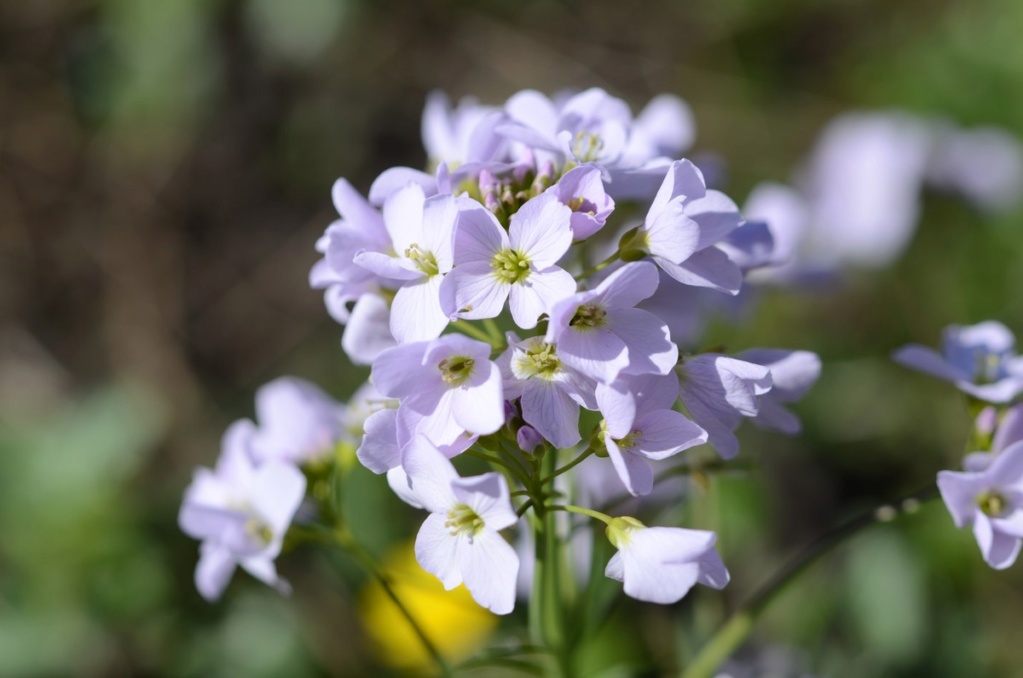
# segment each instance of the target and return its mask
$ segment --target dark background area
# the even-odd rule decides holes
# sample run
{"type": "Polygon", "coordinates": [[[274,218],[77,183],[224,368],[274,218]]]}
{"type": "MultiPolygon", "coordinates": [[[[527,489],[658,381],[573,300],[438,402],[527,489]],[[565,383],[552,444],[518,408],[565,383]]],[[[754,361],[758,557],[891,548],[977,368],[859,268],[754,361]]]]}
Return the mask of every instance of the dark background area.
{"type": "MultiPolygon", "coordinates": [[[[335,560],[305,551],[282,559],[297,593],[289,600],[239,575],[222,603],[206,605],[191,586],[197,545],[176,530],[176,509],[194,466],[214,463],[222,431],[232,419],[251,415],[254,389],[280,374],[301,375],[343,400],[363,381],[339,349],[340,332],[307,282],[316,240],[333,218],[329,186],[342,175],[362,191],[389,166],[424,164],[418,123],[427,91],[438,88],[498,105],[518,89],[606,88],[638,109],[660,91],[678,94],[692,106],[698,127],[695,151],[717,153],[727,169],[726,191],[741,204],[753,184],[790,178],[828,120],[846,110],[901,109],[970,126],[991,123],[1023,136],[1023,5],[1016,0],[805,1],[573,2],[302,0],[45,0],[0,4],[0,675],[358,675],[372,670],[358,622],[358,577],[335,560]]],[[[798,440],[746,431],[743,448],[762,470],[715,480],[698,494],[694,520],[716,529],[734,581],[723,595],[701,591],[676,609],[639,609],[642,621],[620,636],[637,656],[685,653],[784,557],[848,513],[927,483],[938,469],[956,467],[969,423],[954,391],[889,363],[890,351],[910,341],[936,345],[942,326],[994,318],[1023,331],[1023,212],[984,216],[948,196],[928,195],[911,250],[889,270],[853,273],[844,286],[827,291],[770,290],[745,325],[716,327],[711,336],[735,350],[764,345],[816,350],[824,359],[824,377],[799,409],[807,430],[798,440]]],[[[805,575],[759,624],[754,646],[780,645],[814,674],[833,676],[1016,676],[1023,658],[1017,637],[1023,582],[1017,571],[988,571],[967,532],[957,532],[940,504],[906,520],[869,531],[805,575]]],[[[360,499],[378,549],[412,529],[383,487],[360,499]]]]}

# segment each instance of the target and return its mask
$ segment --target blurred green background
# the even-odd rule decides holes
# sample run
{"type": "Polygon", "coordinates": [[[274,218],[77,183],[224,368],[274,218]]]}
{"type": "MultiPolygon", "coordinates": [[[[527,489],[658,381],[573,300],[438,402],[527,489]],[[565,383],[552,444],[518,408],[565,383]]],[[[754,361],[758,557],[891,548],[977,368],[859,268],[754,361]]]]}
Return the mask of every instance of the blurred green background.
{"type": "MultiPolygon", "coordinates": [[[[296,592],[289,600],[239,575],[220,604],[207,605],[191,585],[198,545],[176,530],[177,504],[195,466],[213,464],[227,423],[251,415],[257,386],[284,373],[311,379],[342,399],[366,376],[348,364],[339,347],[340,332],[307,282],[315,240],[334,217],[328,189],[342,175],[363,191],[380,171],[394,165],[423,165],[418,121],[426,93],[435,87],[498,105],[518,89],[602,86],[639,108],[660,91],[679,94],[695,109],[698,151],[714,151],[728,164],[728,191],[739,203],[759,180],[787,180],[830,117],[850,109],[903,109],[971,125],[996,124],[1023,136],[1023,4],[1016,0],[836,0],[615,2],[308,0],[37,0],[0,3],[0,675],[377,675],[355,608],[358,575],[346,561],[308,550],[281,559],[296,592]]],[[[715,478],[695,499],[691,526],[715,528],[734,581],[723,594],[699,590],[673,609],[625,605],[611,624],[639,671],[648,657],[678,665],[721,616],[813,536],[859,509],[914,488],[957,464],[969,422],[954,391],[890,364],[890,351],[910,341],[936,345],[943,325],[997,319],[1023,333],[1023,212],[986,217],[947,197],[928,194],[915,240],[898,264],[828,293],[770,292],[746,326],[717,328],[713,336],[733,351],[757,345],[819,351],[825,373],[800,410],[807,432],[796,440],[744,430],[744,452],[761,464],[755,473],[715,478]]],[[[1021,566],[997,574],[984,565],[970,533],[956,531],[941,505],[928,505],[916,516],[870,530],[816,565],[771,608],[754,633],[751,648],[781,646],[808,672],[829,676],[1023,676],[1021,566]]],[[[378,478],[349,500],[364,514],[365,534],[377,551],[415,528],[378,478]]]]}

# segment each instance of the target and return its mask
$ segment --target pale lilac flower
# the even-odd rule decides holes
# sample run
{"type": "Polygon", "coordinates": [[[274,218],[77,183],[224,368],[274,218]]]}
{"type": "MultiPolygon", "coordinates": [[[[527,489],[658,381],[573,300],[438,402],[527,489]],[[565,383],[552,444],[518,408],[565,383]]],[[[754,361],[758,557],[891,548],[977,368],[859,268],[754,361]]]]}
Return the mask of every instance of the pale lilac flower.
{"type": "Polygon", "coordinates": [[[621,161],[622,166],[640,167],[659,158],[676,159],[694,143],[696,134],[694,117],[690,108],[682,98],[669,94],[661,94],[654,97],[636,117],[631,127],[628,144],[621,161]]]}
{"type": "Polygon", "coordinates": [[[959,194],[979,209],[990,212],[1004,211],[1018,205],[1023,194],[1023,144],[1009,132],[995,127],[985,127],[973,129],[960,129],[949,124],[939,127],[927,171],[928,182],[936,187],[959,194]]]}
{"type": "Polygon", "coordinates": [[[382,172],[372,183],[368,195],[369,202],[374,205],[383,206],[392,195],[410,184],[415,184],[421,189],[425,197],[432,197],[440,193],[451,193],[450,185],[447,179],[447,165],[443,162],[438,169],[438,175],[428,173],[421,170],[407,167],[392,167],[382,172]]]}
{"type": "Polygon", "coordinates": [[[511,504],[507,483],[501,475],[493,472],[461,479],[448,459],[423,438],[417,437],[405,450],[402,464],[415,500],[431,513],[419,531],[415,546],[416,557],[423,569],[437,577],[449,591],[463,582],[477,603],[497,614],[507,614],[513,610],[519,561],[514,550],[498,532],[515,524],[518,520],[511,504]]]}
{"type": "Polygon", "coordinates": [[[533,337],[520,342],[513,334],[509,334],[509,348],[499,362],[503,371],[505,396],[509,401],[519,397],[523,420],[557,448],[562,449],[573,447],[582,439],[579,433],[579,408],[596,409],[594,394],[596,382],[568,366],[559,358],[556,346],[545,341],[543,337],[533,337]]]}
{"type": "Polygon", "coordinates": [[[671,164],[632,245],[648,253],[656,264],[678,281],[688,285],[710,288],[734,294],[740,289],[742,277],[739,267],[716,245],[742,224],[743,220],[735,204],[726,196],[718,191],[707,189],[704,179],[698,168],[686,159],[671,164]]]}
{"type": "Polygon", "coordinates": [[[691,418],[708,433],[708,441],[723,459],[733,458],[738,452],[738,442],[733,432],[743,417],[756,417],[760,407],[760,397],[769,392],[772,386],[771,370],[764,366],[714,353],[706,353],[686,358],[676,371],[680,384],[680,397],[691,418]]]}
{"type": "Polygon", "coordinates": [[[677,362],[678,352],[664,323],[651,313],[635,308],[636,304],[654,293],[658,283],[657,268],[648,262],[630,262],[614,271],[594,289],[578,293],[556,303],[551,310],[545,342],[558,346],[558,356],[565,364],[601,382],[610,383],[620,374],[667,374],[677,362]]]}
{"type": "Polygon", "coordinates": [[[463,452],[475,443],[479,436],[456,426],[451,429],[407,407],[398,409],[397,402],[391,401],[385,408],[371,413],[364,421],[364,433],[356,451],[357,458],[367,469],[378,474],[389,472],[400,465],[404,447],[417,435],[425,437],[447,457],[451,458],[463,452]]]}
{"type": "Polygon", "coordinates": [[[647,460],[663,460],[683,450],[707,442],[707,433],[683,415],[672,409],[678,397],[678,379],[670,375],[623,376],[610,385],[601,384],[597,387],[596,398],[603,420],[603,440],[610,459],[625,488],[634,496],[649,494],[653,487],[653,472],[647,460]]]}
{"type": "Polygon", "coordinates": [[[362,294],[378,288],[379,277],[372,272],[352,263],[355,256],[361,250],[385,251],[391,244],[381,214],[354,189],[348,181],[342,178],[335,182],[332,189],[332,201],[341,218],[332,223],[316,244],[316,249],[324,255],[310,270],[310,286],[314,288],[325,288],[325,301],[332,318],[343,324],[348,322],[348,304],[357,300],[362,294]]]}
{"type": "Polygon", "coordinates": [[[436,338],[448,323],[448,319],[441,309],[439,290],[442,279],[452,266],[453,231],[458,210],[456,199],[449,195],[437,196],[427,199],[419,185],[409,184],[389,197],[383,208],[383,218],[390,240],[386,248],[362,250],[354,256],[354,262],[384,278],[402,281],[391,304],[390,331],[399,344],[436,338]]]}
{"type": "Polygon", "coordinates": [[[512,96],[506,103],[504,109],[510,120],[497,127],[497,132],[532,149],[553,154],[558,160],[569,160],[581,163],[592,162],[614,165],[626,148],[633,115],[625,102],[598,88],[592,88],[570,97],[560,105],[535,90],[524,90],[512,96]]]}
{"type": "Polygon", "coordinates": [[[390,326],[391,310],[386,300],[377,292],[365,292],[355,303],[348,317],[341,344],[345,353],[355,365],[371,365],[384,350],[396,346],[397,342],[391,332],[390,326]]]}
{"type": "Polygon", "coordinates": [[[833,120],[820,136],[807,169],[798,185],[807,201],[809,228],[801,253],[806,263],[817,266],[835,266],[846,263],[864,267],[884,267],[901,255],[911,239],[919,217],[921,189],[931,144],[931,127],[916,117],[895,113],[847,113],[833,120]]]}
{"type": "Polygon", "coordinates": [[[291,464],[272,460],[257,466],[253,465],[252,444],[256,431],[251,421],[243,420],[232,425],[224,435],[221,456],[214,470],[199,468],[186,492],[178,519],[180,528],[191,537],[202,540],[200,555],[195,574],[196,589],[208,600],[217,600],[227,585],[236,566],[240,566],[258,579],[285,592],[289,589],[277,573],[273,562],[281,549],[284,536],[304,496],[306,482],[302,473],[291,464]]]}
{"type": "Polygon", "coordinates": [[[1012,565],[1019,553],[1023,534],[1023,442],[1017,442],[1004,451],[982,472],[963,472],[943,471],[938,474],[937,483],[942,497],[957,527],[971,527],[986,562],[995,569],[1004,569],[1012,565]]]}
{"type": "Polygon", "coordinates": [[[251,442],[253,460],[260,464],[272,460],[282,461],[297,465],[332,455],[336,445],[342,437],[342,406],[312,383],[295,377],[281,377],[261,386],[256,395],[257,431],[251,442]]]}
{"type": "Polygon", "coordinates": [[[421,418],[416,424],[415,432],[426,435],[434,444],[450,444],[467,432],[484,435],[496,432],[505,423],[504,402],[500,371],[496,364],[489,359],[491,349],[489,345],[458,334],[448,334],[431,341],[400,345],[381,354],[373,365],[371,379],[382,395],[400,399],[399,416],[406,411],[421,418]]]}
{"type": "Polygon", "coordinates": [[[606,566],[605,575],[623,583],[625,593],[634,599],[662,604],[670,604],[681,600],[697,582],[720,590],[729,582],[729,574],[714,547],[716,535],[709,531],[662,527],[647,527],[633,517],[614,518],[607,530],[610,541],[618,550],[606,566]]]}
{"type": "Polygon", "coordinates": [[[798,434],[801,430],[801,421],[784,405],[800,400],[819,378],[821,370],[821,361],[817,354],[807,351],[793,351],[781,349],[765,349],[761,348],[744,351],[736,356],[737,359],[764,366],[770,370],[772,385],[771,390],[760,396],[757,414],[752,419],[752,423],[758,427],[791,435],[798,434]]]}
{"type": "Polygon", "coordinates": [[[423,113],[421,127],[423,143],[431,162],[436,165],[446,163],[450,168],[499,159],[506,143],[505,139],[495,133],[496,125],[505,119],[499,108],[482,105],[472,97],[462,98],[454,109],[446,94],[437,89],[429,93],[423,113]]]}
{"type": "Polygon", "coordinates": [[[572,209],[570,224],[574,241],[580,241],[586,239],[601,229],[614,209],[614,202],[605,190],[603,172],[599,166],[591,164],[577,166],[565,173],[557,183],[546,191],[556,195],[561,203],[572,209]]]}
{"type": "Polygon", "coordinates": [[[401,446],[398,441],[397,422],[397,409],[387,408],[372,413],[364,421],[364,433],[356,452],[357,458],[366,468],[375,473],[385,473],[401,464],[401,446]]]}
{"type": "Polygon", "coordinates": [[[481,206],[467,207],[460,212],[455,237],[454,254],[456,265],[440,287],[441,306],[448,317],[473,319],[492,318],[500,314],[507,298],[515,324],[525,329],[534,328],[540,315],[548,312],[553,303],[575,292],[577,284],[570,274],[555,265],[571,245],[572,232],[569,226],[571,211],[553,195],[544,194],[528,201],[512,216],[509,231],[505,232],[493,214],[481,206]]]}
{"type": "Polygon", "coordinates": [[[756,185],[744,203],[742,212],[748,220],[765,222],[770,230],[773,238],[775,255],[778,263],[795,263],[798,251],[808,229],[809,208],[804,198],[795,189],[780,183],[767,182],[756,185]]]}
{"type": "Polygon", "coordinates": [[[980,451],[967,454],[963,461],[963,466],[966,471],[973,472],[979,472],[984,470],[993,462],[996,457],[1009,447],[1023,439],[1023,404],[1016,404],[1007,409],[999,416],[997,409],[991,406],[985,407],[977,418],[976,427],[982,434],[989,435],[993,432],[990,451],[986,452],[980,451]]]}
{"type": "Polygon", "coordinates": [[[995,320],[969,326],[951,325],[944,330],[941,353],[927,347],[913,344],[902,347],[894,353],[893,358],[898,363],[953,383],[963,392],[982,401],[999,404],[1009,402],[1023,392],[1023,357],[1016,356],[1014,335],[1003,325],[995,320]]]}
{"type": "Polygon", "coordinates": [[[648,201],[653,197],[673,161],[679,159],[695,140],[695,123],[691,109],[681,98],[668,94],[662,94],[653,98],[633,121],[626,149],[615,167],[609,168],[610,182],[608,191],[619,200],[648,201]]]}

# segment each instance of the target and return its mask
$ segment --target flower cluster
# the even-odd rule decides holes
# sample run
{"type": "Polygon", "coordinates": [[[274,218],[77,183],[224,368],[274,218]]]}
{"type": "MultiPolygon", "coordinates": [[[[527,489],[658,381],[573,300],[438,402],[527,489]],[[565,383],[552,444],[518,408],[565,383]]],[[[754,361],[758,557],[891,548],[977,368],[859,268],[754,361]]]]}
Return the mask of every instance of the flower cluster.
{"type": "Polygon", "coordinates": [[[975,416],[973,444],[974,450],[963,459],[964,472],[940,471],[937,480],[938,489],[957,527],[971,527],[986,562],[993,568],[1005,569],[1014,563],[1023,543],[1023,404],[1014,404],[1023,390],[1023,357],[1015,355],[1015,337],[1005,326],[995,321],[989,321],[971,326],[951,326],[945,329],[941,354],[924,346],[910,345],[899,349],[893,357],[897,362],[955,384],[968,398],[975,416]]]}
{"type": "Polygon", "coordinates": [[[440,94],[430,95],[422,123],[432,171],[393,167],[380,175],[364,198],[343,178],[334,183],[333,197],[339,216],[316,246],[323,256],[310,272],[311,285],[324,289],[328,311],[345,326],[342,345],[352,361],[371,366],[371,382],[389,405],[368,416],[357,457],[369,470],[386,475],[401,498],[430,512],[416,543],[419,562],[449,587],[464,582],[480,604],[500,614],[512,610],[518,558],[499,534],[532,510],[538,520],[556,510],[590,514],[606,523],[619,553],[608,566],[607,575],[624,581],[627,595],[663,603],[679,599],[697,581],[720,587],[728,580],[710,532],[647,526],[632,517],[613,518],[590,508],[558,503],[567,493],[553,490],[553,480],[591,454],[605,459],[629,494],[646,495],[654,488],[656,466],[685,450],[708,442],[727,460],[739,452],[734,431],[745,417],[764,427],[793,434],[800,423],[783,405],[800,397],[819,376],[819,359],[809,352],[758,349],[734,356],[697,351],[673,339],[671,326],[687,313],[684,291],[699,288],[736,295],[746,271],[772,261],[770,256],[750,257],[750,241],[769,252],[772,243],[765,228],[752,234],[732,199],[708,187],[698,166],[679,157],[694,135],[687,106],[674,96],[658,96],[635,118],[625,102],[597,89],[550,98],[536,91],[519,92],[498,108],[464,100],[455,108],[440,94]],[[493,471],[462,478],[450,460],[460,454],[485,459],[493,471]]]}
{"type": "Polygon", "coordinates": [[[258,425],[250,420],[240,420],[231,425],[223,437],[221,455],[214,469],[198,468],[192,483],[187,489],[179,515],[179,525],[186,534],[202,541],[195,578],[198,591],[209,600],[219,599],[237,565],[266,583],[286,591],[288,584],[277,575],[274,561],[281,549],[284,538],[305,496],[307,481],[300,467],[333,457],[338,445],[353,442],[350,431],[353,427],[361,430],[361,424],[351,419],[358,416],[357,410],[344,408],[312,384],[296,378],[280,378],[263,386],[256,395],[258,425]]]}

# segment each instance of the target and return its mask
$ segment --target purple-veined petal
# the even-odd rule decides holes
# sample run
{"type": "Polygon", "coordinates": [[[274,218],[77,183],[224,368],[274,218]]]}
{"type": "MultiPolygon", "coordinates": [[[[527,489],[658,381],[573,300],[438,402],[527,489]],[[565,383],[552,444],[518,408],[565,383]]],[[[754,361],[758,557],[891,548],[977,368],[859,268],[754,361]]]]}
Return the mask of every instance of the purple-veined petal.
{"type": "Polygon", "coordinates": [[[405,503],[416,508],[425,509],[421,502],[412,490],[409,478],[402,467],[399,465],[387,471],[386,478],[389,486],[396,495],[405,503]]]}
{"type": "Polygon", "coordinates": [[[649,312],[633,308],[618,308],[608,310],[607,319],[613,331],[628,347],[629,363],[622,371],[626,374],[653,374],[668,375],[676,365],[678,358],[678,348],[670,339],[669,331],[661,320],[649,312]]]}
{"type": "Polygon", "coordinates": [[[559,358],[571,367],[598,381],[607,382],[613,381],[628,363],[628,350],[623,341],[612,332],[604,328],[595,328],[583,331],[578,331],[570,328],[562,332],[557,342],[559,358]]]}
{"type": "Polygon", "coordinates": [[[417,560],[422,568],[439,579],[447,590],[451,590],[463,582],[457,555],[458,542],[445,524],[447,517],[445,513],[433,513],[426,518],[418,533],[415,544],[415,552],[417,560]]]}
{"type": "Polygon", "coordinates": [[[383,216],[385,225],[393,244],[394,250],[400,253],[413,244],[423,245],[421,241],[424,234],[423,223],[424,205],[426,198],[423,190],[418,184],[412,183],[396,191],[389,196],[383,207],[383,216]]]}
{"type": "Polygon", "coordinates": [[[397,410],[387,408],[373,413],[364,421],[364,435],[356,454],[360,462],[368,469],[377,474],[384,473],[401,464],[401,450],[397,442],[397,410]]]}
{"type": "Polygon", "coordinates": [[[384,229],[383,219],[380,213],[344,178],[339,178],[333,184],[331,193],[333,205],[339,214],[347,221],[360,225],[364,228],[370,225],[384,229]]]}
{"type": "Polygon", "coordinates": [[[563,256],[570,246],[573,238],[570,223],[571,210],[551,194],[544,193],[528,201],[512,216],[509,231],[510,246],[525,255],[536,269],[545,269],[554,265],[563,256]]]}
{"type": "Polygon", "coordinates": [[[454,261],[457,267],[470,262],[483,262],[489,265],[496,253],[509,247],[508,235],[491,212],[479,204],[468,205],[463,202],[457,218],[454,240],[454,261]]]}
{"type": "Polygon", "coordinates": [[[687,214],[686,206],[683,196],[670,201],[658,212],[656,217],[645,222],[643,228],[646,240],[646,251],[659,258],[675,264],[681,263],[693,255],[700,247],[700,225],[687,214]]]}
{"type": "Polygon", "coordinates": [[[665,409],[648,412],[640,416],[634,425],[641,433],[635,445],[634,451],[650,459],[658,460],[666,458],[691,447],[707,442],[707,432],[679,412],[665,409]]]}
{"type": "Polygon", "coordinates": [[[397,343],[390,330],[390,309],[385,299],[377,294],[364,294],[356,302],[342,336],[341,347],[353,363],[361,365],[372,365],[383,351],[396,346],[397,343]]]}
{"type": "Polygon", "coordinates": [[[513,286],[496,278],[490,262],[472,261],[455,267],[444,279],[439,289],[442,311],[450,318],[480,319],[497,317],[501,312],[513,286]]]}
{"type": "Polygon", "coordinates": [[[623,439],[632,429],[637,415],[637,404],[635,395],[630,388],[631,382],[621,378],[610,384],[598,384],[595,392],[597,405],[606,424],[607,434],[614,438],[623,439]]]}
{"type": "Polygon", "coordinates": [[[608,456],[627,491],[634,496],[640,496],[649,494],[653,486],[653,473],[647,461],[641,457],[619,447],[618,442],[609,436],[604,438],[608,456]]]}
{"type": "Polygon", "coordinates": [[[422,436],[416,436],[403,450],[401,465],[409,478],[412,491],[425,508],[435,514],[446,514],[457,502],[451,484],[459,477],[451,463],[435,446],[422,436]]]}
{"type": "Polygon", "coordinates": [[[647,214],[647,221],[653,220],[671,199],[678,196],[685,196],[691,200],[702,198],[706,193],[704,177],[698,168],[687,160],[680,160],[672,163],[668,170],[647,214]]]}
{"type": "Polygon", "coordinates": [[[535,327],[541,314],[548,313],[555,303],[572,295],[576,290],[576,282],[570,274],[558,267],[551,267],[542,271],[534,271],[522,282],[510,285],[509,306],[514,320],[518,326],[524,329],[531,329],[535,327]]]}
{"type": "Polygon", "coordinates": [[[488,361],[482,365],[478,363],[473,369],[487,375],[484,382],[472,388],[460,387],[452,390],[451,401],[452,415],[456,422],[467,431],[484,435],[495,433],[505,422],[503,389],[500,371],[494,362],[488,361]]]}
{"type": "MultiPolygon", "coordinates": [[[[371,380],[381,394],[389,397],[402,398],[410,393],[422,390],[425,375],[421,369],[429,342],[416,342],[416,343],[397,346],[382,353],[373,364],[371,380]]],[[[428,384],[431,389],[440,386],[441,379],[438,373],[433,384],[428,384]]]]}
{"type": "Polygon", "coordinates": [[[440,296],[441,275],[435,275],[405,284],[397,292],[391,305],[390,324],[391,333],[400,344],[434,339],[438,337],[449,322],[448,318],[441,309],[440,296]]]}
{"type": "Polygon", "coordinates": [[[696,249],[701,250],[715,244],[724,238],[741,224],[743,220],[735,203],[723,193],[713,190],[709,190],[704,197],[689,200],[686,205],[686,211],[689,217],[699,225],[699,241],[696,249]]]}
{"type": "Polygon", "coordinates": [[[655,265],[645,261],[626,263],[611,274],[594,290],[607,308],[630,308],[654,294],[659,283],[659,278],[655,265]]]}
{"type": "Polygon", "coordinates": [[[514,607],[519,560],[515,550],[495,531],[485,529],[470,539],[464,536],[458,540],[458,561],[464,581],[474,600],[483,607],[496,614],[509,614],[514,607]]]}
{"type": "Polygon", "coordinates": [[[657,259],[658,265],[674,279],[684,284],[699,287],[704,287],[735,295],[739,292],[742,281],[742,272],[734,262],[721,250],[715,247],[710,247],[696,252],[681,264],[674,264],[662,259],[657,259]]]}
{"type": "Polygon", "coordinates": [[[459,214],[458,203],[454,197],[449,195],[438,195],[427,199],[423,207],[422,238],[418,244],[425,250],[433,254],[440,273],[445,273],[451,270],[453,263],[453,244],[455,224],[459,214]]]}
{"type": "Polygon", "coordinates": [[[541,378],[534,378],[525,383],[521,401],[523,419],[557,448],[564,449],[571,448],[582,440],[579,431],[579,405],[562,390],[558,383],[541,378]]]}

